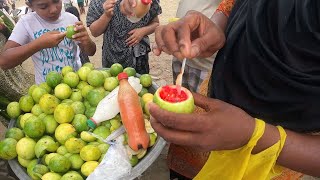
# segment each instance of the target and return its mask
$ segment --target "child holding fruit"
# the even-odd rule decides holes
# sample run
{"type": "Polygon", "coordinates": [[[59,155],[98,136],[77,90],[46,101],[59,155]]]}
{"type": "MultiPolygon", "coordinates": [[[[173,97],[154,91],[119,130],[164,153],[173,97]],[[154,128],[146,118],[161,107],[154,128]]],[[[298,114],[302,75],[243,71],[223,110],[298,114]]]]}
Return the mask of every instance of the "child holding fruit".
{"type": "Polygon", "coordinates": [[[31,56],[35,67],[35,80],[37,84],[45,81],[45,76],[51,71],[60,71],[65,66],[70,66],[77,70],[81,65],[79,54],[81,48],[87,55],[93,55],[96,50],[96,45],[90,38],[84,25],[72,14],[61,11],[62,7],[62,2],[57,0],[28,0],[27,5],[35,11],[22,17],[16,25],[8,41],[5,46],[5,51],[1,54],[0,63],[0,67],[3,69],[8,69],[16,66],[20,64],[31,56]],[[73,24],[75,33],[71,39],[66,38],[66,27],[73,24]]]}
{"type": "Polygon", "coordinates": [[[159,21],[158,16],[161,12],[161,8],[158,0],[153,0],[150,10],[141,20],[136,23],[130,22],[123,13],[123,5],[122,1],[108,0],[104,1],[102,0],[90,1],[87,17],[87,24],[93,36],[97,37],[103,34],[102,67],[109,67],[115,63],[119,63],[124,67],[134,67],[138,73],[143,74],[149,73],[148,53],[151,51],[148,35],[154,32],[155,28],[159,25],[159,21]]]}
{"type": "MultiPolygon", "coordinates": [[[[80,16],[78,9],[74,6],[73,6],[66,8],[66,10],[65,11],[70,13],[74,15],[78,18],[79,21],[81,21],[80,16]]],[[[82,65],[83,64],[84,64],[88,62],[90,62],[90,60],[87,54],[81,50],[80,51],[80,56],[79,54],[82,65]]]]}

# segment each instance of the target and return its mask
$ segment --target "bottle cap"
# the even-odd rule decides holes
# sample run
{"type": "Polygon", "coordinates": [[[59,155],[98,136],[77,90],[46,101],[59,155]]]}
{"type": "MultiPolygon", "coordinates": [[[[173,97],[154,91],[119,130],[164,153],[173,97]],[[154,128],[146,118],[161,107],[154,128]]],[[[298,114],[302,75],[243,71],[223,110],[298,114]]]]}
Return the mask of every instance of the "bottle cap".
{"type": "Polygon", "coordinates": [[[152,1],[153,0],[141,0],[142,3],[146,5],[150,4],[152,1]]]}
{"type": "Polygon", "coordinates": [[[88,125],[90,129],[95,129],[96,127],[96,125],[94,121],[90,119],[87,120],[87,125],[88,125]]]}
{"type": "Polygon", "coordinates": [[[118,74],[118,80],[127,79],[128,79],[128,74],[124,72],[122,72],[118,74]]]}

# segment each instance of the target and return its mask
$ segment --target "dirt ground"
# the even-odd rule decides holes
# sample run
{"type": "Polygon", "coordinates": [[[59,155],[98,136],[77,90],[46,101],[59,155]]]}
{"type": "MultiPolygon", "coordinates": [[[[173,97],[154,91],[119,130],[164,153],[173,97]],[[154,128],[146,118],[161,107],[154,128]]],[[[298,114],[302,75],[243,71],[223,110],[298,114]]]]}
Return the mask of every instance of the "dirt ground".
{"type": "MultiPolygon", "coordinates": [[[[150,73],[154,78],[153,80],[160,86],[167,84],[171,84],[172,82],[171,57],[171,56],[164,54],[158,57],[154,56],[153,53],[150,53],[150,73]]],[[[152,166],[148,168],[148,170],[140,177],[137,179],[146,180],[151,180],[149,179],[158,180],[164,180],[169,179],[169,175],[167,166],[166,162],[167,146],[152,166]]],[[[159,16],[161,24],[167,24],[169,17],[174,17],[177,7],[179,1],[171,0],[161,0],[162,14],[159,16]]],[[[89,58],[90,60],[97,68],[102,67],[101,61],[102,41],[102,36],[95,38],[91,36],[93,40],[97,46],[97,51],[95,55],[89,58]]],[[[34,74],[34,69],[33,64],[30,58],[22,64],[25,70],[33,74],[34,74]]],[[[17,3],[17,7],[25,6],[23,0],[18,0],[17,3]]],[[[154,38],[153,33],[150,37],[152,45],[154,42],[154,38]]],[[[81,16],[82,21],[85,21],[85,15],[81,16]]]]}

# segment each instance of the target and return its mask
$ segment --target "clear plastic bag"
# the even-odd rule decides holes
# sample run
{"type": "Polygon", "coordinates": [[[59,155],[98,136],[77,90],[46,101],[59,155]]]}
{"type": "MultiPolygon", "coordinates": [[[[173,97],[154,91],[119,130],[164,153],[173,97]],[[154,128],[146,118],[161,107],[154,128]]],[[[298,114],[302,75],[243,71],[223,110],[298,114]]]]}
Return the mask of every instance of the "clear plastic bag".
{"type": "Polygon", "coordinates": [[[94,172],[90,174],[87,180],[117,180],[129,175],[131,171],[132,168],[127,154],[126,149],[123,144],[124,137],[125,136],[121,135],[109,144],[111,145],[108,150],[107,154],[106,154],[101,162],[98,166],[94,171],[94,172]]]}

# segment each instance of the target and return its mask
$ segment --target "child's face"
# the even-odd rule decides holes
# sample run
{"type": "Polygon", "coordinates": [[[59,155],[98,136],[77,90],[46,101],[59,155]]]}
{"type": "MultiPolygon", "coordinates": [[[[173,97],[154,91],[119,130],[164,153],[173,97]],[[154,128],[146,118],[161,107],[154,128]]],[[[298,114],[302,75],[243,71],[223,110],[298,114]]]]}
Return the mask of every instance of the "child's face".
{"type": "Polygon", "coordinates": [[[47,21],[55,21],[59,18],[61,11],[62,7],[62,3],[61,0],[32,0],[32,2],[27,4],[40,16],[40,17],[47,21]]]}

